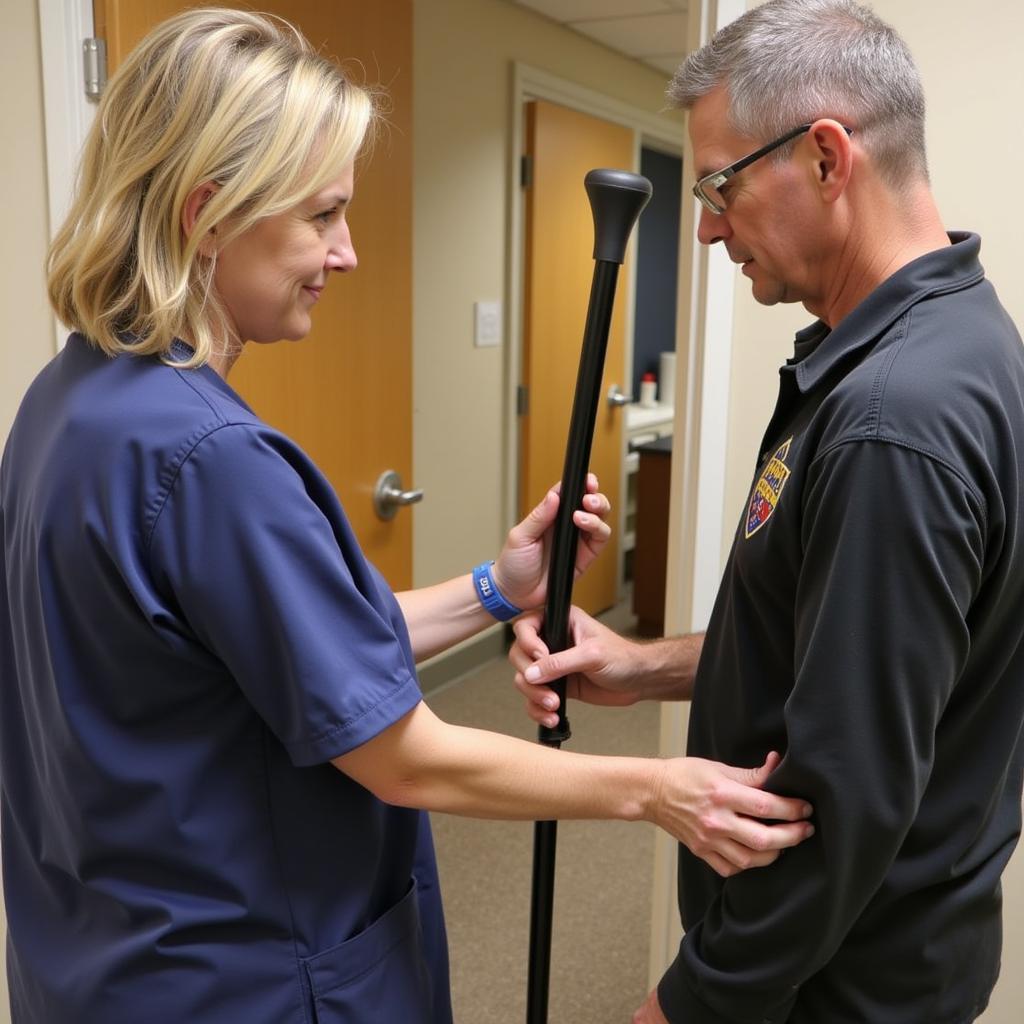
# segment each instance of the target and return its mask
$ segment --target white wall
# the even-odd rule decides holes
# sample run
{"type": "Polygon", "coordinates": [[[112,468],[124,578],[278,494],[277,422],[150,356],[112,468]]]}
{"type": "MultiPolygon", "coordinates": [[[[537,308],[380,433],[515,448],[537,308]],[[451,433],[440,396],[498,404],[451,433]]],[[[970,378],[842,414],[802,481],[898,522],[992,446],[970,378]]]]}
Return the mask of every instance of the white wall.
{"type": "Polygon", "coordinates": [[[521,61],[655,114],[663,109],[666,78],[530,11],[498,0],[417,0],[415,5],[414,444],[414,486],[426,489],[427,498],[414,514],[414,582],[418,587],[463,571],[497,551],[504,535],[503,520],[508,501],[503,490],[505,348],[472,348],[472,311],[474,300],[505,300],[511,230],[508,220],[508,173],[511,126],[512,61],[521,61]]]}
{"type": "MultiPolygon", "coordinates": [[[[1024,178],[1024,138],[1019,130],[1021,99],[1024,95],[1024,62],[1020,57],[1020,42],[1024,37],[1024,6],[1016,0],[987,0],[969,5],[960,0],[874,0],[873,9],[896,28],[908,42],[922,73],[928,105],[928,137],[932,182],[948,228],[971,229],[982,234],[982,263],[1019,328],[1024,329],[1024,280],[1020,272],[1019,248],[1023,222],[1017,186],[1024,178]]],[[[777,395],[777,368],[792,351],[792,333],[811,319],[800,307],[766,309],[753,303],[746,280],[739,278],[736,300],[724,536],[729,541],[745,501],[757,448],[777,395]]],[[[1018,967],[1024,960],[1024,854],[1018,852],[1005,877],[1005,941],[1002,976],[984,1024],[1020,1024],[1024,1002],[1024,974],[1018,967]]]]}

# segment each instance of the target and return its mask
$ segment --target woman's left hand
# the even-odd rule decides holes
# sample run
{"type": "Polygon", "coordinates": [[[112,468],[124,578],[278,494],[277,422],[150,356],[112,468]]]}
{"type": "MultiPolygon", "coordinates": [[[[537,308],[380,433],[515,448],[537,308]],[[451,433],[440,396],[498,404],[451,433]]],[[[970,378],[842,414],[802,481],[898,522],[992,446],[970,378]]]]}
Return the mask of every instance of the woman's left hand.
{"type": "MultiPolygon", "coordinates": [[[[498,588],[508,601],[525,610],[540,607],[545,603],[552,530],[560,502],[560,485],[555,485],[546,494],[543,500],[512,530],[492,570],[498,588]]],[[[612,508],[606,496],[598,492],[598,482],[595,474],[588,474],[582,509],[574,512],[573,521],[580,531],[575,564],[575,574],[577,578],[588,568],[606,544],[612,529],[606,520],[612,508]]]]}

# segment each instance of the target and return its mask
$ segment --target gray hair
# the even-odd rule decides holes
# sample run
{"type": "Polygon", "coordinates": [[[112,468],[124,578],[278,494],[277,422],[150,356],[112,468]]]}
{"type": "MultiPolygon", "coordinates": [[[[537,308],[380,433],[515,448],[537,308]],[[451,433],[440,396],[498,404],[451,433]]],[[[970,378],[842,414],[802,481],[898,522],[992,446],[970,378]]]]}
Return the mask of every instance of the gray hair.
{"type": "MultiPolygon", "coordinates": [[[[832,117],[851,128],[886,180],[897,186],[928,178],[924,123],[925,103],[919,74],[906,44],[892,28],[855,0],[769,0],[718,31],[706,45],[688,56],[671,81],[667,96],[677,106],[689,110],[696,101],[724,83],[730,99],[730,123],[736,131],[753,139],[767,141],[820,117],[832,117]]],[[[781,161],[796,143],[782,147],[775,157],[781,161]]]]}

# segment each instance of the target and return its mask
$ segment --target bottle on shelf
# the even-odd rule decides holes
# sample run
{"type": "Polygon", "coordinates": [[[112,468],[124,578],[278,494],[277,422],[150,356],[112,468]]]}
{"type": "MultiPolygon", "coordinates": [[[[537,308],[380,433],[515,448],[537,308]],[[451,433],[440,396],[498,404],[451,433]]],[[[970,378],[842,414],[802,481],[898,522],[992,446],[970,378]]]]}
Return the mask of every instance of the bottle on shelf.
{"type": "Polygon", "coordinates": [[[641,379],[639,405],[645,408],[654,408],[657,404],[657,380],[653,373],[649,372],[644,374],[641,379]]]}

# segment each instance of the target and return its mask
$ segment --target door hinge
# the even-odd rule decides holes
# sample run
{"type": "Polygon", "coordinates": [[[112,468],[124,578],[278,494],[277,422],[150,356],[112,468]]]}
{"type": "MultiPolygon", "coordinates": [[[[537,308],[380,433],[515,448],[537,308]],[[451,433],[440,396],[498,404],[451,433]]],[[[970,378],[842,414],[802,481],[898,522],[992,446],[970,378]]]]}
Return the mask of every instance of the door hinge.
{"type": "Polygon", "coordinates": [[[528,188],[532,186],[533,180],[533,157],[530,155],[523,155],[521,158],[521,187],[528,188]]]}
{"type": "Polygon", "coordinates": [[[517,415],[522,416],[528,414],[528,387],[525,385],[518,385],[516,391],[516,403],[517,415]]]}
{"type": "Polygon", "coordinates": [[[88,38],[83,41],[83,63],[85,95],[91,99],[98,99],[102,93],[107,81],[107,65],[105,41],[101,38],[88,38]]]}

